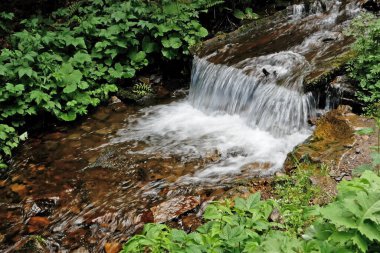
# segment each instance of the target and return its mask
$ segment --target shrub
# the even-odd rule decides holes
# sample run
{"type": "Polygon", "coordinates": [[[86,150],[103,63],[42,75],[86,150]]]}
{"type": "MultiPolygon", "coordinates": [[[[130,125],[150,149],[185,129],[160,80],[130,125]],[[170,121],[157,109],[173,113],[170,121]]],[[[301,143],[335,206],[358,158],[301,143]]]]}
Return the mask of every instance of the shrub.
{"type": "Polygon", "coordinates": [[[367,113],[372,114],[376,110],[375,105],[380,102],[380,19],[371,14],[364,14],[352,23],[352,26],[348,33],[356,38],[356,41],[353,45],[353,49],[356,54],[356,56],[351,62],[348,68],[349,76],[358,82],[359,86],[359,91],[356,93],[358,98],[365,103],[367,113]]]}

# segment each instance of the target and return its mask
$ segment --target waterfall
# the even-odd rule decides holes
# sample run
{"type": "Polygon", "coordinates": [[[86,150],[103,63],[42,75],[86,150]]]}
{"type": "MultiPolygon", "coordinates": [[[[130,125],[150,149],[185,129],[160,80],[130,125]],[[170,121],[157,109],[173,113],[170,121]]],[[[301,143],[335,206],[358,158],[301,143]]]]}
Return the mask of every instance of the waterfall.
{"type": "Polygon", "coordinates": [[[303,81],[309,67],[309,64],[302,55],[288,51],[245,60],[234,66],[217,65],[209,62],[205,59],[195,58],[193,64],[192,78],[189,99],[193,106],[207,113],[218,112],[224,112],[232,115],[237,114],[252,128],[257,127],[262,130],[271,132],[274,136],[282,136],[308,128],[307,120],[309,116],[315,114],[315,107],[314,98],[309,94],[303,94],[302,89],[303,81]]]}
{"type": "Polygon", "coordinates": [[[292,8],[293,13],[292,14],[292,18],[293,20],[297,20],[301,18],[305,15],[305,5],[303,4],[296,4],[294,5],[293,6],[293,10],[292,8]]]}

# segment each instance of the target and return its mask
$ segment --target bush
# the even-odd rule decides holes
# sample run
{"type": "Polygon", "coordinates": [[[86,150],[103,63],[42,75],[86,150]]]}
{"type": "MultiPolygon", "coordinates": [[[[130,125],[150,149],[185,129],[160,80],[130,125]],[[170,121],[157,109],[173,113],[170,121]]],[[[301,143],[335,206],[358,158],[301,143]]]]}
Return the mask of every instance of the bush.
{"type": "MultiPolygon", "coordinates": [[[[209,33],[201,26],[197,19],[200,12],[217,2],[213,0],[180,1],[164,0],[160,1],[120,0],[96,0],[77,2],[68,7],[62,8],[53,13],[51,17],[35,16],[20,22],[21,30],[9,36],[10,48],[3,49],[0,54],[0,123],[16,129],[25,124],[25,117],[38,115],[44,111],[63,121],[71,121],[87,113],[89,107],[97,105],[108,97],[111,92],[115,92],[121,80],[134,77],[137,71],[145,67],[157,56],[168,60],[189,54],[189,48],[209,33]]],[[[0,146],[0,157],[9,156],[8,150],[18,146],[16,141],[10,146],[1,141],[0,146]]],[[[2,14],[2,18],[9,19],[13,16],[2,14]]],[[[12,141],[15,137],[9,137],[8,141],[12,141]]],[[[3,21],[0,19],[0,28],[3,21]]]]}
{"type": "Polygon", "coordinates": [[[353,49],[356,54],[356,56],[351,62],[348,68],[349,76],[358,82],[359,86],[359,91],[356,93],[358,98],[365,103],[367,113],[372,114],[376,111],[376,106],[380,101],[380,19],[371,14],[364,14],[353,22],[349,34],[355,36],[356,41],[353,45],[353,49]]]}

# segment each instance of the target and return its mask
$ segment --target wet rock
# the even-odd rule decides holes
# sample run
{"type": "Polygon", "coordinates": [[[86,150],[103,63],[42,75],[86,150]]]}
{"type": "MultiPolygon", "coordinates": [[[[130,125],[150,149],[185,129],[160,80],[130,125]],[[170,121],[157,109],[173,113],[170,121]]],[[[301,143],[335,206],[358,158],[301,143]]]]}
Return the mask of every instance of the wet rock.
{"type": "Polygon", "coordinates": [[[206,154],[204,158],[206,162],[216,162],[220,160],[221,158],[221,153],[217,150],[212,151],[207,153],[206,154]]]}
{"type": "Polygon", "coordinates": [[[109,111],[107,111],[104,109],[100,109],[97,113],[92,116],[92,118],[93,118],[100,121],[105,121],[109,116],[109,111]]]}
{"type": "Polygon", "coordinates": [[[88,251],[85,247],[82,247],[78,248],[72,251],[72,253],[90,253],[89,250],[88,251]]]}
{"type": "Polygon", "coordinates": [[[155,105],[157,102],[156,98],[158,97],[152,94],[150,95],[143,96],[142,98],[141,98],[137,100],[136,101],[138,105],[143,106],[148,106],[155,105]]]}
{"type": "Polygon", "coordinates": [[[179,89],[177,90],[176,90],[172,93],[171,97],[176,98],[184,98],[189,94],[189,90],[187,89],[179,89]]]}
{"type": "Polygon", "coordinates": [[[273,164],[267,162],[265,163],[253,162],[255,163],[252,163],[245,165],[242,167],[242,171],[251,170],[266,170],[270,169],[273,165],[273,164]]]}
{"type": "Polygon", "coordinates": [[[49,140],[58,140],[64,137],[64,133],[60,132],[54,132],[56,133],[52,133],[45,136],[44,139],[49,140]]]}
{"type": "Polygon", "coordinates": [[[26,195],[28,191],[25,185],[16,183],[17,184],[12,184],[10,187],[12,191],[16,193],[20,196],[22,197],[26,195]]]}
{"type": "Polygon", "coordinates": [[[101,129],[100,129],[94,132],[99,135],[104,135],[102,136],[107,135],[111,133],[112,133],[112,129],[105,128],[101,129]]]}
{"type": "Polygon", "coordinates": [[[150,82],[152,82],[154,84],[160,84],[162,81],[162,76],[160,75],[154,74],[150,76],[150,82]]]}
{"type": "Polygon", "coordinates": [[[67,138],[69,140],[80,140],[81,138],[81,134],[79,133],[72,133],[74,134],[70,134],[67,138]]]}
{"type": "Polygon", "coordinates": [[[25,212],[27,215],[27,217],[38,216],[48,216],[52,214],[54,209],[57,205],[59,201],[59,197],[52,197],[50,198],[45,198],[34,200],[29,200],[26,202],[26,206],[24,208],[25,212]]]}
{"type": "Polygon", "coordinates": [[[28,229],[27,227],[28,233],[33,233],[37,231],[41,230],[47,227],[50,223],[49,219],[45,217],[44,217],[34,216],[36,217],[31,217],[28,222],[28,229]]]}
{"type": "Polygon", "coordinates": [[[122,247],[123,246],[119,243],[115,242],[107,242],[104,247],[105,252],[108,253],[117,253],[121,251],[122,247]]]}
{"type": "Polygon", "coordinates": [[[5,187],[7,180],[0,180],[0,188],[5,187]]]}
{"type": "Polygon", "coordinates": [[[122,101],[116,96],[112,96],[110,99],[110,104],[120,103],[122,101]]]}
{"type": "Polygon", "coordinates": [[[187,212],[197,207],[200,203],[200,199],[199,197],[191,196],[181,196],[174,198],[164,202],[150,209],[152,211],[154,219],[154,222],[158,223],[162,223],[170,220],[176,218],[182,214],[187,212]]]}
{"type": "Polygon", "coordinates": [[[92,131],[92,127],[88,125],[83,125],[79,128],[82,130],[86,132],[91,132],[92,131]]]}

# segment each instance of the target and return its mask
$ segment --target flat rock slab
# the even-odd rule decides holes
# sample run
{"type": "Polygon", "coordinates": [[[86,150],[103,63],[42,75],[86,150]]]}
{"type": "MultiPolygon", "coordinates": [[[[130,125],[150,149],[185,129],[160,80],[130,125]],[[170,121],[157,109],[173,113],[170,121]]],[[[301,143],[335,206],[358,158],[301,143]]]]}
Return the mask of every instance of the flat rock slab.
{"type": "Polygon", "coordinates": [[[181,196],[174,198],[167,201],[163,202],[156,206],[151,208],[150,210],[152,211],[155,223],[162,223],[171,220],[180,216],[180,215],[185,213],[195,208],[200,205],[200,197],[192,196],[181,196]]]}

